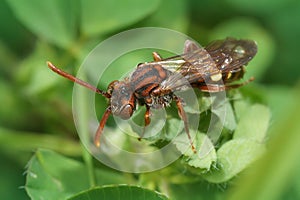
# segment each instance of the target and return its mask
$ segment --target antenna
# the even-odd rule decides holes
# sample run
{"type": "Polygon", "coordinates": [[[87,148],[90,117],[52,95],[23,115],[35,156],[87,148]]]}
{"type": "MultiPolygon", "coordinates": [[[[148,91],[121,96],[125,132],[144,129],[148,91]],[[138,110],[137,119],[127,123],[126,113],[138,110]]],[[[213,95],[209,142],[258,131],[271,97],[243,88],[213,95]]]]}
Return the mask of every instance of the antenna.
{"type": "Polygon", "coordinates": [[[109,98],[112,96],[108,94],[108,93],[99,89],[84,81],[75,77],[72,75],[58,68],[51,63],[52,62],[47,61],[47,64],[50,69],[61,76],[62,76],[68,79],[93,91],[104,96],[104,97],[109,98]]]}

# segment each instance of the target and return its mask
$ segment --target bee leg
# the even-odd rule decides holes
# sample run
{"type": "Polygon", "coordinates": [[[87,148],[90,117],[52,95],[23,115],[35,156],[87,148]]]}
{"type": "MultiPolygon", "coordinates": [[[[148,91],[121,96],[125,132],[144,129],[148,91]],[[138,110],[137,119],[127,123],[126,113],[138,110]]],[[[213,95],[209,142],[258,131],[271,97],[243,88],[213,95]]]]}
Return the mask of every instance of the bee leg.
{"type": "Polygon", "coordinates": [[[227,90],[237,88],[245,85],[253,81],[254,81],[255,78],[254,77],[250,77],[249,79],[241,83],[237,84],[225,85],[226,89],[227,90]]]}
{"type": "Polygon", "coordinates": [[[188,121],[187,116],[183,108],[183,103],[182,99],[176,96],[175,95],[175,99],[178,110],[178,113],[181,119],[183,120],[184,124],[185,132],[187,133],[188,139],[189,139],[192,150],[195,153],[197,153],[196,149],[193,143],[189,130],[188,121]]]}
{"type": "Polygon", "coordinates": [[[211,84],[206,84],[208,85],[203,85],[198,88],[203,92],[221,92],[227,90],[225,85],[211,84]]]}
{"type": "Polygon", "coordinates": [[[148,106],[146,106],[146,111],[144,116],[145,126],[143,127],[143,131],[139,138],[138,139],[140,142],[143,137],[144,137],[145,131],[146,126],[147,126],[149,125],[151,121],[150,116],[150,107],[148,106]]]}
{"type": "Polygon", "coordinates": [[[226,85],[216,84],[210,84],[204,85],[199,87],[200,90],[204,92],[221,92],[227,90],[238,88],[245,85],[254,80],[254,77],[251,77],[251,78],[244,82],[237,84],[226,85]]]}
{"type": "Polygon", "coordinates": [[[163,58],[159,55],[160,54],[156,52],[152,52],[152,54],[154,61],[161,61],[162,59],[163,58]]]}
{"type": "Polygon", "coordinates": [[[98,127],[94,138],[94,142],[95,146],[99,147],[100,145],[100,137],[102,133],[107,120],[112,111],[111,112],[111,108],[109,105],[104,114],[105,115],[103,115],[98,127]]]}

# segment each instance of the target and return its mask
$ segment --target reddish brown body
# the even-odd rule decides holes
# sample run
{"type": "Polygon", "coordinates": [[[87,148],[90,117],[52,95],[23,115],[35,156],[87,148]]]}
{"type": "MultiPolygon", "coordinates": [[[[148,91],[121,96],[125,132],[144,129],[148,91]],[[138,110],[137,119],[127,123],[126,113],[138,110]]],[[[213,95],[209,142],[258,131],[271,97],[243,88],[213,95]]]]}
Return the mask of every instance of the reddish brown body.
{"type": "Polygon", "coordinates": [[[242,78],[245,72],[244,67],[255,55],[257,51],[257,47],[254,41],[246,40],[239,40],[229,38],[217,41],[210,44],[205,48],[200,47],[194,42],[187,40],[184,47],[184,54],[164,59],[162,59],[158,53],[153,52],[154,61],[146,63],[139,64],[133,73],[122,81],[114,81],[109,84],[106,92],[99,89],[57,68],[48,61],[49,68],[72,81],[84,86],[100,94],[109,99],[109,104],[101,120],[95,136],[95,145],[100,146],[100,136],[110,114],[116,115],[124,119],[129,119],[132,115],[136,108],[137,104],[146,106],[145,121],[145,127],[150,123],[150,108],[159,109],[168,106],[174,100],[178,108],[179,115],[184,122],[184,127],[194,152],[196,151],[189,133],[188,120],[183,108],[182,100],[173,92],[188,89],[187,84],[204,92],[218,92],[233,88],[239,87],[254,79],[252,79],[240,84],[229,84],[242,78]]]}
{"type": "Polygon", "coordinates": [[[160,65],[155,65],[153,66],[145,64],[141,64],[134,72],[130,78],[129,82],[130,82],[133,88],[135,97],[138,101],[139,104],[144,105],[155,108],[156,109],[167,106],[170,102],[166,101],[163,100],[165,96],[161,96],[160,100],[159,101],[159,96],[154,94],[153,91],[154,91],[161,86],[159,85],[170,76],[171,72],[167,70],[160,65]]]}

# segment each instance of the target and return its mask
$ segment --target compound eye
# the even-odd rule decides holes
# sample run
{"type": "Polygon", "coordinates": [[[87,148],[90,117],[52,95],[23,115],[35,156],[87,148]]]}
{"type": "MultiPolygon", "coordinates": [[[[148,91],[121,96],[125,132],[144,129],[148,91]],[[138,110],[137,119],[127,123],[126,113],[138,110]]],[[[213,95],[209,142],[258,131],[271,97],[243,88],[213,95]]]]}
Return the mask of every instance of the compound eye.
{"type": "Polygon", "coordinates": [[[125,120],[130,118],[131,117],[133,113],[133,109],[131,105],[129,104],[128,104],[124,106],[121,111],[119,116],[123,119],[125,120]]]}
{"type": "Polygon", "coordinates": [[[111,95],[112,95],[113,91],[115,87],[115,86],[120,82],[116,80],[112,82],[108,85],[107,89],[107,93],[111,95]]]}

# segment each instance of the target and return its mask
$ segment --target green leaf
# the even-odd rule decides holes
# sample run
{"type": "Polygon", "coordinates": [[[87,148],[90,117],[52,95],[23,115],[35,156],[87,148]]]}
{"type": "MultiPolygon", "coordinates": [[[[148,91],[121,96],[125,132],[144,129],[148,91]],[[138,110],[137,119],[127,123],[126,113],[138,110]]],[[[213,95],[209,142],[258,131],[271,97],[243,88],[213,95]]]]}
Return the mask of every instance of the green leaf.
{"type": "Polygon", "coordinates": [[[182,130],[183,128],[183,124],[181,120],[177,118],[171,117],[173,118],[167,118],[166,125],[163,129],[163,133],[162,137],[167,140],[170,141],[175,137],[178,132],[178,130],[182,130]]]}
{"type": "Polygon", "coordinates": [[[258,142],[263,142],[266,136],[267,131],[269,124],[270,117],[271,115],[269,109],[265,106],[259,104],[255,104],[250,107],[248,107],[247,111],[243,113],[241,117],[237,127],[234,133],[234,139],[250,139],[255,140],[258,142]]]}
{"type": "Polygon", "coordinates": [[[181,31],[182,32],[186,32],[188,27],[189,20],[188,18],[189,14],[188,3],[187,1],[177,1],[175,4],[173,0],[163,0],[165,1],[161,1],[161,3],[155,13],[146,19],[143,23],[144,26],[155,27],[160,27],[169,28],[173,30],[181,31]]]}
{"type": "Polygon", "coordinates": [[[29,158],[23,153],[19,153],[21,152],[19,150],[15,155],[10,153],[12,152],[11,151],[7,154],[8,151],[1,151],[0,154],[1,161],[0,172],[1,179],[0,182],[0,189],[1,199],[20,199],[25,200],[29,199],[24,189],[18,188],[18,186],[20,186],[24,185],[25,179],[25,177],[21,175],[24,173],[24,163],[19,161],[17,161],[17,156],[27,159],[29,158]]]}
{"type": "MultiPolygon", "coordinates": [[[[300,34],[300,26],[293,26],[299,22],[300,18],[299,12],[300,8],[300,1],[292,1],[288,4],[289,5],[285,4],[285,10],[282,6],[276,11],[271,13],[271,14],[266,21],[268,21],[267,23],[273,25],[270,31],[276,38],[276,55],[281,55],[274,58],[272,64],[268,70],[265,75],[265,82],[272,83],[278,85],[292,85],[296,83],[299,79],[300,70],[298,66],[300,65],[300,61],[298,58],[298,51],[299,47],[297,42],[300,34]]],[[[281,2],[287,3],[285,0],[281,2]]]]}
{"type": "Polygon", "coordinates": [[[70,200],[96,200],[100,199],[119,200],[123,199],[130,200],[167,200],[168,198],[160,193],[136,186],[122,185],[114,186],[107,186],[95,188],[82,192],[81,193],[70,198],[70,200]]]}
{"type": "Polygon", "coordinates": [[[102,34],[122,28],[137,22],[144,18],[155,10],[159,4],[159,0],[154,0],[150,1],[144,0],[126,0],[122,1],[112,0],[109,1],[105,0],[81,0],[81,13],[82,11],[81,20],[81,27],[82,31],[85,35],[92,36],[102,34]]]}
{"type": "Polygon", "coordinates": [[[47,134],[36,133],[32,132],[18,131],[7,129],[1,126],[0,127],[0,142],[1,148],[7,150],[13,149],[17,151],[30,152],[37,148],[42,147],[51,149],[60,152],[64,154],[73,156],[77,156],[81,155],[81,149],[79,143],[66,138],[66,137],[59,136],[47,134]]]}
{"type": "MultiPolygon", "coordinates": [[[[88,176],[87,167],[81,163],[77,161],[67,158],[49,150],[41,149],[37,151],[28,164],[25,188],[29,196],[33,199],[65,199],[81,191],[89,188],[89,183],[88,176]]],[[[98,184],[114,184],[121,183],[124,181],[122,177],[116,173],[114,173],[101,169],[103,170],[97,170],[96,173],[98,184]]]]}
{"type": "Polygon", "coordinates": [[[300,97],[300,87],[298,86],[294,91],[290,91],[293,98],[285,107],[285,112],[277,119],[272,128],[270,134],[273,137],[268,144],[268,150],[261,159],[254,163],[253,167],[252,167],[237,180],[234,188],[232,188],[231,192],[227,197],[228,200],[235,200],[246,199],[251,196],[251,199],[263,200],[268,199],[299,199],[299,171],[300,133],[299,117],[300,107],[299,99],[300,97]],[[297,193],[297,196],[290,196],[293,192],[292,188],[296,186],[297,193]],[[298,185],[292,181],[298,178],[298,185]]]}
{"type": "Polygon", "coordinates": [[[220,167],[213,170],[208,173],[203,175],[203,176],[207,181],[215,183],[220,183],[225,182],[229,180],[235,176],[244,169],[255,160],[260,157],[265,150],[265,145],[252,140],[242,139],[236,139],[228,142],[223,145],[217,152],[218,163],[216,165],[220,167]]]}
{"type": "Polygon", "coordinates": [[[269,125],[270,114],[269,109],[265,106],[256,104],[249,107],[241,113],[241,116],[233,137],[233,139],[221,146],[221,147],[217,152],[218,163],[216,164],[221,168],[214,170],[210,173],[204,175],[205,179],[211,182],[219,183],[227,181],[238,174],[243,170],[255,160],[263,153],[265,149],[265,145],[263,141],[266,135],[267,129],[269,125]]]}
{"type": "Polygon", "coordinates": [[[240,120],[241,116],[243,116],[245,112],[247,112],[249,107],[252,105],[248,102],[249,101],[243,99],[243,96],[239,93],[233,97],[237,99],[236,102],[235,100],[233,106],[235,115],[238,122],[240,120]]]}
{"type": "Polygon", "coordinates": [[[25,0],[6,0],[15,15],[22,23],[25,26],[39,37],[62,47],[69,47],[75,39],[76,33],[76,25],[77,15],[78,1],[70,0],[55,0],[47,1],[31,0],[30,3],[25,0]]]}
{"type": "Polygon", "coordinates": [[[272,121],[275,121],[287,112],[286,105],[289,105],[291,101],[292,103],[294,100],[294,96],[291,87],[287,86],[277,85],[279,86],[275,86],[269,87],[267,88],[263,91],[265,95],[266,101],[268,105],[272,111],[272,121]]]}
{"type": "Polygon", "coordinates": [[[207,182],[203,181],[199,181],[194,183],[176,184],[170,184],[168,190],[170,197],[170,199],[175,200],[222,200],[224,195],[224,190],[220,189],[222,187],[219,183],[219,185],[213,184],[207,184],[207,182]]]}
{"type": "Polygon", "coordinates": [[[174,142],[177,148],[182,154],[186,156],[187,163],[191,166],[198,168],[204,169],[205,170],[209,170],[212,164],[212,163],[216,162],[217,158],[216,153],[214,146],[206,134],[201,133],[197,133],[195,140],[193,140],[197,153],[195,154],[189,146],[189,145],[186,134],[182,133],[174,140],[174,142]]]}
{"type": "Polygon", "coordinates": [[[16,74],[16,78],[18,82],[22,87],[23,92],[28,95],[35,96],[45,91],[53,86],[60,81],[64,81],[60,77],[55,74],[50,70],[48,68],[46,63],[47,59],[50,59],[56,57],[54,52],[47,44],[38,42],[35,47],[35,51],[24,59],[19,65],[19,69],[16,74]]]}
{"type": "MultiPolygon", "coordinates": [[[[1,54],[0,52],[0,64],[4,63],[8,64],[8,62],[17,61],[17,56],[13,54],[15,53],[20,54],[24,53],[26,54],[32,45],[33,41],[32,40],[32,35],[21,25],[12,12],[7,2],[8,1],[1,1],[0,4],[0,25],[1,29],[0,36],[1,40],[0,45],[1,54]],[[3,53],[4,48],[1,46],[4,45],[6,49],[3,53]]],[[[12,65],[4,65],[0,67],[2,67],[6,68],[12,65]]]]}
{"type": "Polygon", "coordinates": [[[19,95],[16,91],[16,87],[13,87],[13,85],[8,83],[7,80],[4,80],[0,79],[0,92],[1,96],[0,113],[1,113],[0,118],[0,126],[11,127],[16,128],[19,126],[25,125],[29,122],[27,121],[26,123],[26,119],[28,119],[28,113],[26,109],[26,104],[22,100],[19,95]]]}
{"type": "Polygon", "coordinates": [[[223,121],[222,127],[223,126],[229,130],[233,131],[236,127],[237,126],[236,123],[235,116],[231,105],[228,99],[224,98],[221,102],[217,103],[219,104],[213,107],[217,107],[212,109],[212,112],[218,116],[221,120],[221,122],[223,121]]]}
{"type": "Polygon", "coordinates": [[[281,9],[286,5],[286,1],[282,0],[271,1],[265,0],[264,1],[258,0],[249,1],[245,0],[226,0],[226,4],[227,3],[231,6],[242,12],[260,13],[261,14],[263,15],[270,14],[273,16],[273,14],[283,10],[281,9]],[[269,8],[267,9],[263,9],[267,7],[269,8]]]}
{"type": "Polygon", "coordinates": [[[200,107],[200,112],[204,112],[210,109],[211,109],[211,107],[216,98],[215,96],[205,96],[201,95],[200,98],[198,98],[199,103],[200,107]]]}

